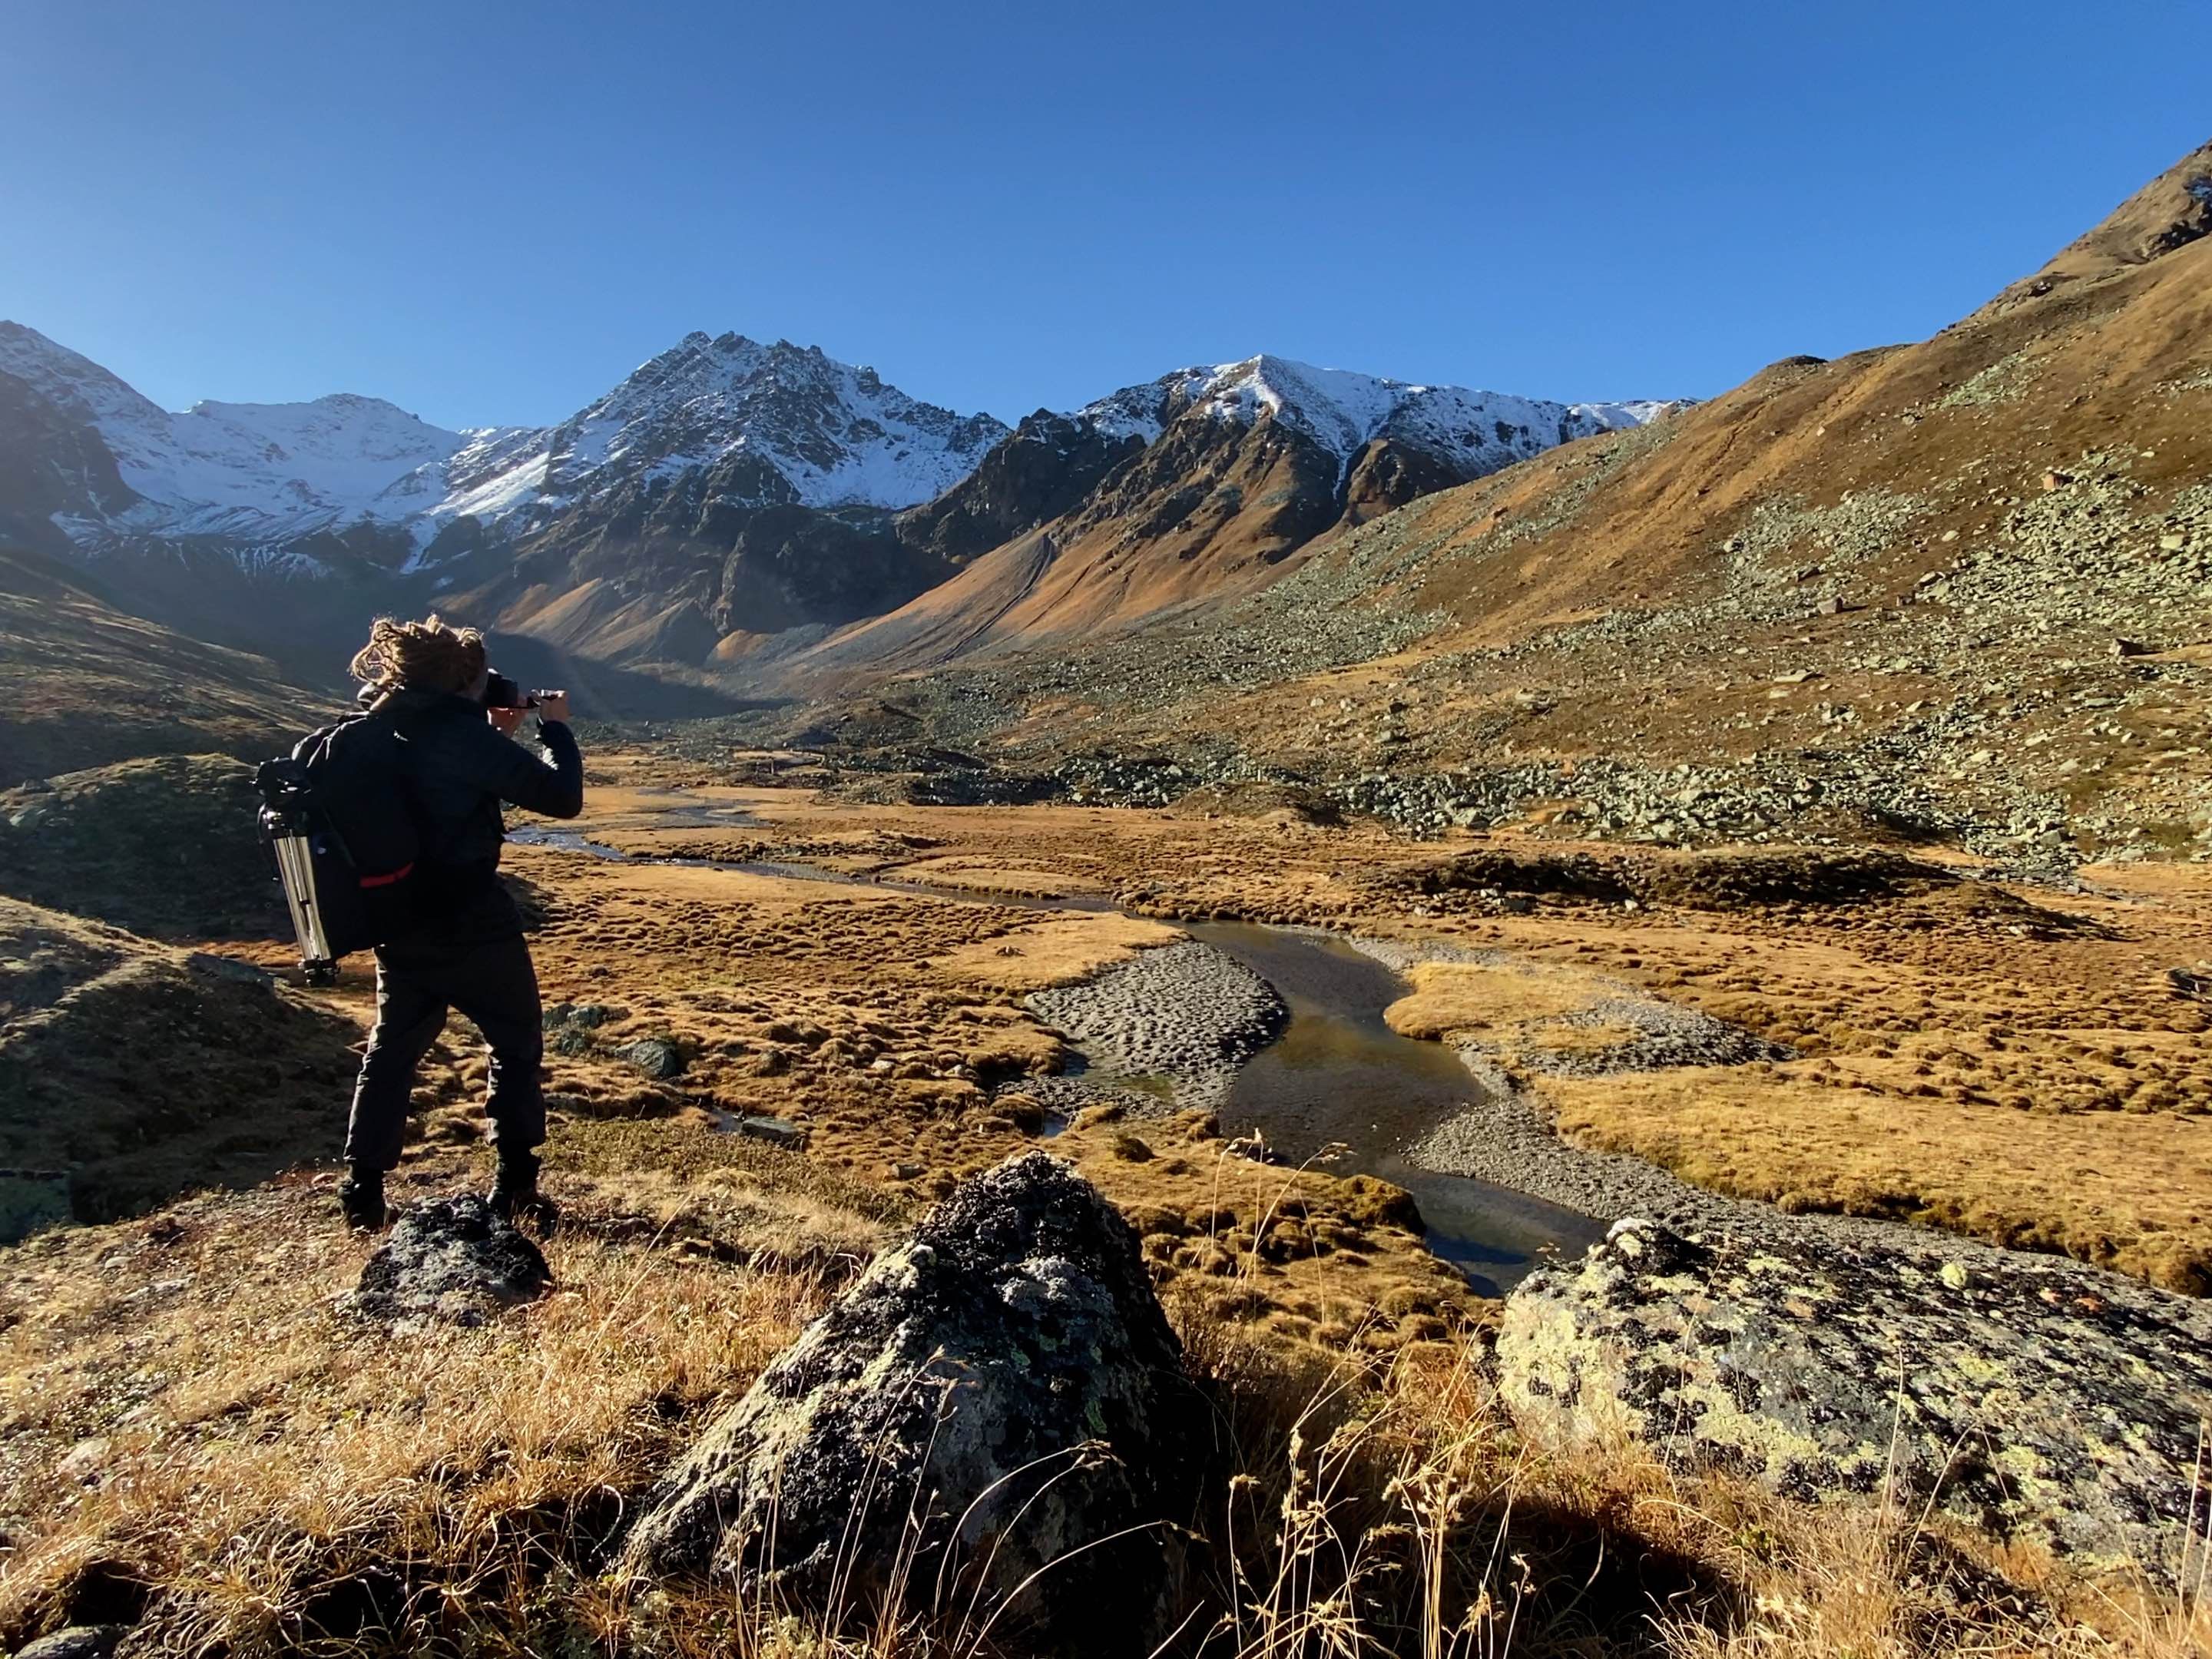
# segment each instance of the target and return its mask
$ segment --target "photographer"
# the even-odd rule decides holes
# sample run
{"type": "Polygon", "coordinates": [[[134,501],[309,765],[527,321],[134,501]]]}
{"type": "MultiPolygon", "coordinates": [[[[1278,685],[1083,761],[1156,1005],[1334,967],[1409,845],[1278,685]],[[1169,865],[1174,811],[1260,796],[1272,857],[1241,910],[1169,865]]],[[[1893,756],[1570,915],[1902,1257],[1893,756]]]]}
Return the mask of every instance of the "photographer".
{"type": "Polygon", "coordinates": [[[418,925],[377,950],[377,1016],[355,1091],[344,1151],[349,1171],[339,1191],[346,1222],[356,1229],[375,1230],[387,1220],[383,1178],[398,1163],[415,1070],[454,1009],[482,1030],[490,1052],[488,1111],[499,1170],[489,1202],[502,1214],[549,1227],[556,1212],[538,1193],[538,1150],[544,1135],[540,995],[520,914],[496,873],[504,833],[502,802],[556,818],[574,817],[582,809],[582,766],[563,691],[543,691],[526,699],[510,682],[489,672],[481,634],[446,625],[434,616],[420,623],[380,619],[350,667],[374,712],[388,715],[404,739],[404,781],[420,828],[422,851],[411,878],[420,899],[418,925]],[[512,736],[534,711],[540,748],[526,748],[512,736]]]}

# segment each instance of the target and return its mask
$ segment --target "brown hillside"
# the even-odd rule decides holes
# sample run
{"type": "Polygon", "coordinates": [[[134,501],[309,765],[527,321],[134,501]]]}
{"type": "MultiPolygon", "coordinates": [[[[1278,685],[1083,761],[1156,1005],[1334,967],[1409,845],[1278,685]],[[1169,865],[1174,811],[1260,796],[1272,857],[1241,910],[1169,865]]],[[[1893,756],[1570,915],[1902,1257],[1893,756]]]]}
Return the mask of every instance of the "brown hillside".
{"type": "Polygon", "coordinates": [[[144,1210],[191,1187],[254,1184],[293,1164],[336,1152],[356,1025],[242,964],[163,947],[112,927],[0,897],[0,1097],[9,1103],[0,1121],[0,1240],[56,1219],[102,1220],[144,1210]]]}
{"type": "Polygon", "coordinates": [[[1389,437],[1372,439],[1346,464],[1295,426],[1266,410],[1249,427],[1217,419],[1201,406],[1179,413],[1152,444],[1115,465],[1080,501],[1058,517],[985,553],[955,577],[884,616],[857,623],[778,669],[789,682],[818,684],[823,675],[924,669],[954,659],[1127,626],[1196,603],[1214,603],[1256,591],[1282,577],[1335,530],[1359,524],[1466,477],[1443,459],[1389,437]]]}
{"type": "Polygon", "coordinates": [[[2008,289],[1993,305],[2003,307],[2041,298],[2063,284],[2106,276],[2125,267],[2142,264],[2212,233],[2212,142],[2188,155],[2137,192],[2090,232],[2067,246],[2035,275],[2008,289]]]}
{"type": "Polygon", "coordinates": [[[82,574],[37,554],[0,548],[0,789],[34,778],[145,756],[217,752],[250,760],[265,757],[326,717],[331,697],[293,684],[268,659],[196,641],[113,607],[82,574]]]}
{"type": "Polygon", "coordinates": [[[1117,468],[1074,510],[1042,529],[988,552],[957,576],[883,617],[857,624],[800,659],[797,671],[917,669],[989,648],[1128,622],[1193,599],[1218,599],[1249,591],[1280,574],[1279,566],[1339,520],[1337,465],[1321,447],[1266,415],[1249,429],[1190,415],[1176,422],[1150,447],[1117,468]]]}
{"type": "MultiPolygon", "coordinates": [[[[1480,639],[1496,641],[1589,609],[1711,597],[1730,582],[1727,566],[1757,560],[1773,578],[1823,563],[1816,581],[1853,606],[1893,603],[1960,544],[2004,557],[1998,507],[2017,494],[2056,495],[2087,482],[2081,458],[2124,447],[2100,465],[2131,480],[2130,501],[2160,498],[2206,477],[2212,456],[2198,377],[2212,362],[2212,246],[2185,247],[2152,265],[2119,267],[2034,307],[1974,319],[1918,345],[1866,352],[1826,363],[1796,359],[1771,368],[1731,393],[1681,416],[1671,442],[1608,478],[1575,511],[1559,513],[1589,471],[1606,465],[1603,453],[1540,458],[1481,495],[1480,514],[1449,534],[1442,551],[1466,556],[1419,586],[1424,600],[1445,605],[1480,639]],[[1802,514],[1836,509],[1848,498],[1881,502],[1880,523],[1753,524],[1789,501],[1802,514]],[[1787,573],[1776,567],[1800,550],[1807,558],[1787,573]]],[[[1463,491],[1435,510],[1462,511],[1463,491]]]]}
{"type": "Polygon", "coordinates": [[[287,937],[289,930],[272,855],[257,830],[260,797],[249,764],[224,756],[162,756],[58,775],[0,793],[0,895],[92,918],[153,938],[193,940],[287,937]]]}
{"type": "MultiPolygon", "coordinates": [[[[2007,845],[2186,851],[2212,838],[2212,240],[2179,234],[2203,151],[2131,200],[2052,264],[2075,273],[2022,301],[1995,304],[1921,343],[1776,364],[1729,393],[1650,426],[1569,445],[1328,538],[1263,592],[1166,613],[1115,634],[1110,606],[1079,611],[1093,631],[915,684],[902,696],[958,720],[962,742],[994,729],[1031,765],[1075,747],[1174,753],[1193,783],[1266,771],[1343,784],[1346,803],[1427,828],[1538,819],[1628,835],[1752,834],[1811,812],[1853,834],[1872,824],[1950,835],[1973,823],[2007,845]]],[[[1033,599],[1009,608],[997,631],[1040,614],[1033,599]]]]}

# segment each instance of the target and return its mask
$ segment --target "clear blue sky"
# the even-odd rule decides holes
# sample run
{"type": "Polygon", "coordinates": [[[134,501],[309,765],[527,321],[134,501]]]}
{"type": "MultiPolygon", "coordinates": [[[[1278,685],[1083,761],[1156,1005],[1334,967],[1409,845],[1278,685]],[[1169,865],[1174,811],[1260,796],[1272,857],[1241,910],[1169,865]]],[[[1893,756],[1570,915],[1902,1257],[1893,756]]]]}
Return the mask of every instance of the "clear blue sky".
{"type": "Polygon", "coordinates": [[[370,392],[447,425],[557,420],[693,327],[816,343],[933,401],[1010,416],[1070,404],[1182,364],[1270,351],[1341,368],[1571,398],[1715,393],[1782,355],[1838,352],[1932,332],[2041,259],[2212,131],[2199,70],[2212,57],[2212,7],[2196,0],[1724,3],[1562,0],[1543,4],[1160,3],[569,3],[568,0],[12,0],[0,64],[0,310],[88,353],[163,404],[370,392]]]}

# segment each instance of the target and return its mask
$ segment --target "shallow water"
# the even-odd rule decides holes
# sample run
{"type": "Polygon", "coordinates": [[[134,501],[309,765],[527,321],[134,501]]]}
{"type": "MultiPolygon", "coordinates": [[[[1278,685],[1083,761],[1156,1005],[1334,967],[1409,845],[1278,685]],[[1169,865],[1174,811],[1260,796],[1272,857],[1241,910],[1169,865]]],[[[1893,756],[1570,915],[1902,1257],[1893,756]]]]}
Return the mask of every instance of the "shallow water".
{"type": "Polygon", "coordinates": [[[1408,1039],[1390,1030],[1381,1015],[1407,988],[1391,969],[1340,939],[1251,924],[1191,925],[1192,935],[1239,959],[1272,983],[1291,1009],[1291,1020],[1281,1037],[1239,1071],[1221,1116],[1225,1130],[1257,1133],[1290,1161],[1302,1163],[1334,1144],[1350,1148],[1348,1155],[1322,1165],[1336,1173],[1370,1173],[1409,1190],[1421,1211],[1431,1249],[1462,1269],[1476,1289],[1495,1296],[1557,1255],[1575,1255],[1604,1235],[1605,1224],[1507,1188],[1421,1169],[1405,1161],[1401,1150],[1475,1102],[1482,1087],[1451,1051],[1439,1043],[1408,1039]]]}
{"type": "MultiPolygon", "coordinates": [[[[1403,1037],[1387,1026],[1382,1012],[1407,989],[1393,970],[1340,939],[1256,923],[1187,923],[1191,935],[1237,959],[1270,981],[1291,1012],[1282,1036],[1240,1068],[1220,1115],[1224,1128],[1235,1134],[1255,1133],[1290,1163],[1303,1164],[1334,1146],[1346,1150],[1318,1165],[1337,1174],[1369,1173],[1408,1190],[1420,1210],[1430,1249],[1462,1269],[1476,1291],[1495,1297],[1556,1256],[1574,1257],[1604,1235],[1606,1224],[1509,1188],[1419,1168],[1405,1160],[1403,1150],[1477,1100],[1482,1086],[1445,1046],[1403,1037]]],[[[851,876],[806,865],[672,859],[655,862],[872,887],[957,902],[1053,910],[1112,908],[1099,896],[1030,897],[851,876]]],[[[509,830],[509,840],[622,861],[630,855],[576,832],[532,825],[509,830]]]]}

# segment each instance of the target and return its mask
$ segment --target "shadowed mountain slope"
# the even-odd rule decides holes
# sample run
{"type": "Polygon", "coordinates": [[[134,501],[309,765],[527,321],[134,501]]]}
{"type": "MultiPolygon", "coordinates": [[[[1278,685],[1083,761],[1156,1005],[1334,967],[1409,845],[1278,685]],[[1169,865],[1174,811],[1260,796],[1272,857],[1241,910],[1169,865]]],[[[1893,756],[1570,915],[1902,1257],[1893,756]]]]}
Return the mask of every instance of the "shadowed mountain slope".
{"type": "Polygon", "coordinates": [[[33,552],[0,548],[0,789],[31,778],[143,756],[219,752],[246,759],[266,757],[326,716],[335,699],[292,683],[268,659],[204,643],[118,610],[82,572],[33,552]]]}

